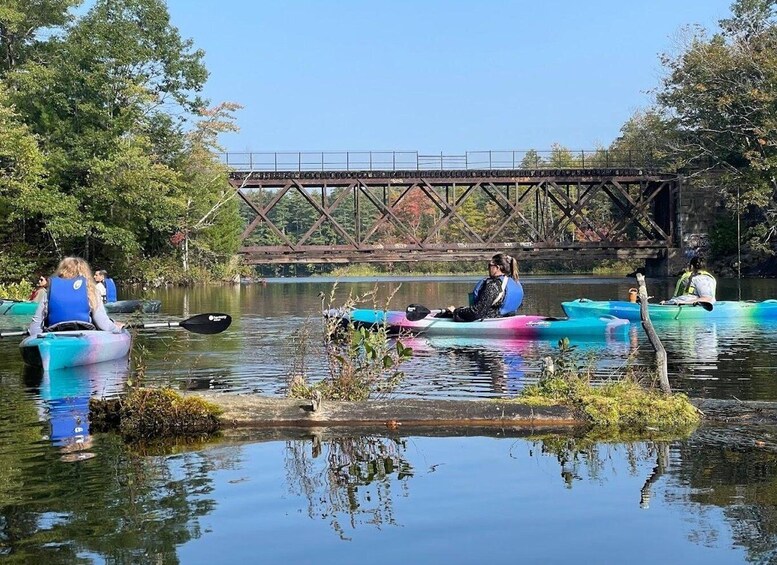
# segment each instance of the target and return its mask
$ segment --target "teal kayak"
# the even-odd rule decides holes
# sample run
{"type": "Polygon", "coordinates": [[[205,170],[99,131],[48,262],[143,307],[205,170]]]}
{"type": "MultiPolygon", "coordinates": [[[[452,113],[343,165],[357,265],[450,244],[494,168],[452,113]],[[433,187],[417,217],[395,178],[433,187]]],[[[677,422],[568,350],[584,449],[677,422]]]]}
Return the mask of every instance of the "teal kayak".
{"type": "Polygon", "coordinates": [[[509,338],[538,339],[556,339],[565,337],[583,339],[600,339],[606,336],[628,333],[629,321],[611,316],[605,316],[574,319],[568,318],[557,318],[534,315],[519,315],[506,317],[485,319],[471,322],[458,322],[448,318],[436,318],[433,312],[419,320],[409,320],[404,311],[389,311],[362,309],[356,309],[342,316],[359,325],[366,326],[380,325],[385,323],[389,332],[394,333],[403,331],[426,336],[458,336],[474,338],[509,338]]]}
{"type": "Polygon", "coordinates": [[[123,358],[128,354],[131,343],[131,335],[126,331],[110,332],[95,330],[78,330],[76,331],[49,332],[27,337],[20,344],[21,353],[25,363],[29,365],[41,367],[45,371],[94,364],[123,358]]]}
{"type": "MultiPolygon", "coordinates": [[[[648,310],[651,321],[675,320],[732,320],[736,321],[749,320],[755,321],[773,319],[777,319],[777,300],[772,299],[759,302],[753,301],[718,301],[714,303],[712,310],[708,311],[698,305],[675,305],[649,304],[648,310]]],[[[567,316],[571,318],[579,318],[598,317],[608,315],[633,321],[641,321],[640,304],[626,301],[596,301],[583,298],[572,301],[562,303],[562,307],[567,316]]]]}
{"type": "Polygon", "coordinates": [[[38,303],[29,301],[19,301],[0,299],[0,315],[9,315],[28,316],[32,317],[37,309],[38,303]]]}
{"type": "MultiPolygon", "coordinates": [[[[161,308],[161,300],[141,300],[127,300],[105,303],[106,312],[110,314],[139,312],[146,313],[159,313],[161,308]]],[[[37,302],[5,300],[0,300],[0,315],[33,316],[38,306],[37,302]]]]}
{"type": "Polygon", "coordinates": [[[144,300],[134,299],[105,303],[105,309],[108,314],[123,313],[131,313],[135,312],[150,313],[159,313],[161,306],[161,300],[144,300]]]}

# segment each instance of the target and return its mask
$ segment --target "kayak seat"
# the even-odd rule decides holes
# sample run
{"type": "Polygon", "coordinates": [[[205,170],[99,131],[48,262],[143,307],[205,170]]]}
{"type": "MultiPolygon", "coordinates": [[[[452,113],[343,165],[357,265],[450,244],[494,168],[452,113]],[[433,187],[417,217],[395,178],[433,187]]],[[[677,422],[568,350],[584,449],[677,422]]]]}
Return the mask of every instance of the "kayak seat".
{"type": "Polygon", "coordinates": [[[97,328],[92,324],[87,322],[77,321],[64,321],[45,328],[44,332],[73,331],[94,330],[97,328]]]}

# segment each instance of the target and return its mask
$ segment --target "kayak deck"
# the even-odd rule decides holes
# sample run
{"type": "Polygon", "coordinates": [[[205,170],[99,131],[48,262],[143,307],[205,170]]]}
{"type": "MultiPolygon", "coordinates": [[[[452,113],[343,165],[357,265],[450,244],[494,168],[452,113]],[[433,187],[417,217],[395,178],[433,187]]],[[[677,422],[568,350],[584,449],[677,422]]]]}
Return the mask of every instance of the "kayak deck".
{"type": "MultiPolygon", "coordinates": [[[[708,311],[698,305],[671,305],[652,303],[648,305],[648,313],[652,321],[675,320],[750,320],[755,321],[769,319],[777,319],[777,300],[771,299],[760,302],[752,301],[718,301],[714,303],[712,311],[708,311]]],[[[582,298],[572,301],[562,303],[562,307],[567,316],[571,318],[597,317],[605,315],[609,315],[633,321],[641,321],[640,304],[626,301],[599,301],[582,298]]]]}
{"type": "Polygon", "coordinates": [[[105,304],[106,312],[110,314],[121,313],[131,313],[135,312],[152,313],[159,313],[161,308],[161,300],[138,300],[125,300],[113,302],[109,302],[105,304]]]}
{"type": "Polygon", "coordinates": [[[569,318],[556,318],[533,315],[521,315],[498,318],[492,318],[471,322],[456,322],[449,318],[436,318],[433,313],[419,320],[408,320],[404,312],[361,309],[356,309],[342,316],[358,325],[372,326],[385,324],[390,332],[395,333],[403,331],[430,336],[461,336],[491,338],[517,338],[534,339],[571,337],[578,338],[598,338],[628,332],[629,321],[608,316],[573,319],[569,318]]]}
{"type": "Polygon", "coordinates": [[[128,354],[131,344],[131,336],[127,331],[109,332],[94,330],[80,330],[63,332],[49,332],[25,338],[20,344],[20,348],[23,359],[26,364],[40,367],[44,370],[50,370],[94,364],[123,358],[128,354]]]}
{"type": "Polygon", "coordinates": [[[33,316],[37,308],[38,302],[26,301],[0,300],[0,315],[25,316],[33,316]]]}

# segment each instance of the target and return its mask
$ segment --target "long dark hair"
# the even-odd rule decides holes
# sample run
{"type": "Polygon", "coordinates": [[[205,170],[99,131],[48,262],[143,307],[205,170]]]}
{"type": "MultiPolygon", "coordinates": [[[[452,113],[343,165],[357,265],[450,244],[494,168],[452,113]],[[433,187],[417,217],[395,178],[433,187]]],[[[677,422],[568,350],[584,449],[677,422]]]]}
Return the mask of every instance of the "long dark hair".
{"type": "Polygon", "coordinates": [[[518,272],[518,263],[516,259],[508,254],[498,253],[492,257],[491,261],[501,269],[504,274],[511,277],[517,282],[519,281],[518,272]]]}

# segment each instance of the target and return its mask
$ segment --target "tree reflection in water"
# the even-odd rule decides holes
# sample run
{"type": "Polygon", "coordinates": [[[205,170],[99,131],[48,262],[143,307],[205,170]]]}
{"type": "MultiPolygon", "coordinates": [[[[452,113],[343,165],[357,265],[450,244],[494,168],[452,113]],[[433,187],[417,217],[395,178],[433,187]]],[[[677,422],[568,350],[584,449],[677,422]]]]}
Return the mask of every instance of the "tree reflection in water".
{"type": "Polygon", "coordinates": [[[348,539],[343,526],[343,519],[347,519],[351,529],[362,523],[377,526],[396,524],[393,508],[393,497],[397,496],[392,487],[397,483],[403,496],[407,496],[407,479],[413,476],[414,470],[404,456],[407,441],[401,438],[369,436],[339,437],[325,440],[319,435],[314,435],[311,440],[293,440],[286,443],[286,465],[288,483],[291,493],[306,498],[309,516],[329,519],[332,527],[342,539],[348,539]]]}

